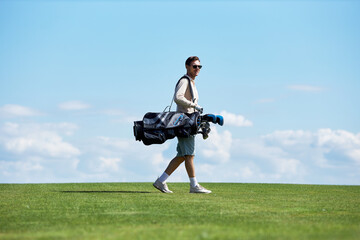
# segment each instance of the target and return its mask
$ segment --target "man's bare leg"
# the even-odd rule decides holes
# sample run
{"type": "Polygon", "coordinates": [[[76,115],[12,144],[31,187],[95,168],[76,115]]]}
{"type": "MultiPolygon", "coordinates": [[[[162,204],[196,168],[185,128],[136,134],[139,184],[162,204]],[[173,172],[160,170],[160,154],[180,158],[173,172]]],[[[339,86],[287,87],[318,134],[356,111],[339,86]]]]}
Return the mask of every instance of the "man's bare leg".
{"type": "Polygon", "coordinates": [[[164,172],[170,176],[177,168],[183,161],[184,163],[185,157],[180,157],[176,156],[178,157],[173,158],[164,172]]]}
{"type": "Polygon", "coordinates": [[[188,155],[186,156],[185,157],[185,166],[189,177],[190,183],[191,188],[194,188],[198,186],[198,184],[197,180],[195,176],[194,158],[194,155],[188,155]]]}
{"type": "Polygon", "coordinates": [[[186,155],[185,158],[185,165],[187,173],[189,177],[190,178],[194,178],[195,176],[194,158],[194,155],[186,155]]]}

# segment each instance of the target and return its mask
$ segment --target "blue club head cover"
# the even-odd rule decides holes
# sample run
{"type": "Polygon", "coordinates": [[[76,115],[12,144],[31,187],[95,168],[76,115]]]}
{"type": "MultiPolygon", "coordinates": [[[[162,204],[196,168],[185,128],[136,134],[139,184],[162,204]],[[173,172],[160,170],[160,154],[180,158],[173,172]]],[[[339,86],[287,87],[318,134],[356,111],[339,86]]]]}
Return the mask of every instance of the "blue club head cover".
{"type": "Polygon", "coordinates": [[[216,123],[217,123],[221,126],[223,126],[224,122],[224,120],[223,116],[219,115],[216,115],[216,123]]]}
{"type": "Polygon", "coordinates": [[[213,114],[207,114],[203,116],[203,119],[206,121],[213,122],[211,123],[216,123],[216,116],[213,114]]]}

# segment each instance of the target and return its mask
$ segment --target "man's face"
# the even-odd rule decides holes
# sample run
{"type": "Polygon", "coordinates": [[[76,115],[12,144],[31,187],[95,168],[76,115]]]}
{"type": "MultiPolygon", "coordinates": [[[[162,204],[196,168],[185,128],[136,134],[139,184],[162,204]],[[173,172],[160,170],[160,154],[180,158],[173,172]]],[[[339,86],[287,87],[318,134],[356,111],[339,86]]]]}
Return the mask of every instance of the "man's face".
{"type": "Polygon", "coordinates": [[[190,77],[194,78],[194,77],[198,76],[198,75],[200,72],[200,67],[198,66],[202,66],[201,65],[199,60],[196,60],[194,61],[189,65],[191,66],[187,65],[186,64],[187,73],[190,77]]]}

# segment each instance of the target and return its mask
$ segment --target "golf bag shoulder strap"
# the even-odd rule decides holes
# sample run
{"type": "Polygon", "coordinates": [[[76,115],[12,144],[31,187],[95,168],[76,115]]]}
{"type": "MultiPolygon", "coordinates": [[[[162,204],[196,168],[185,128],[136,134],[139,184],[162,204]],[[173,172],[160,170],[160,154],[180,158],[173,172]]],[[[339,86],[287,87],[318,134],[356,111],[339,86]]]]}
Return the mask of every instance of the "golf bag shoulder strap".
{"type": "Polygon", "coordinates": [[[175,87],[175,92],[171,102],[170,106],[167,106],[164,111],[169,107],[169,111],[170,113],[171,109],[174,99],[175,99],[176,89],[182,79],[185,78],[188,80],[188,84],[189,86],[192,99],[192,102],[195,102],[193,90],[190,78],[186,75],[185,75],[181,77],[178,81],[175,87]]]}
{"type": "Polygon", "coordinates": [[[182,79],[185,78],[188,80],[188,86],[189,86],[192,99],[192,103],[193,102],[195,101],[194,96],[193,90],[190,78],[186,75],[185,75],[181,77],[178,81],[176,85],[175,90],[176,92],[176,89],[182,79]]]}

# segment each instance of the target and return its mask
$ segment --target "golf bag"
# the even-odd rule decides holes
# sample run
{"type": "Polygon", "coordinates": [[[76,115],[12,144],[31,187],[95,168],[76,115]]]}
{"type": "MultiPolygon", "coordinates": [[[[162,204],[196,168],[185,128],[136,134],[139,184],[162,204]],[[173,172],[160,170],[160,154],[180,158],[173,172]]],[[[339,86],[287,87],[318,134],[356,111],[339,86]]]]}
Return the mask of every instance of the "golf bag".
{"type": "Polygon", "coordinates": [[[154,113],[150,112],[145,114],[142,121],[135,121],[133,127],[135,139],[142,142],[146,145],[157,144],[163,144],[166,140],[175,138],[176,137],[187,137],[200,133],[202,134],[204,139],[207,138],[210,131],[210,126],[209,122],[216,123],[222,126],[224,122],[223,117],[219,115],[208,114],[201,116],[199,112],[195,112],[190,114],[177,112],[170,112],[154,113]]]}

